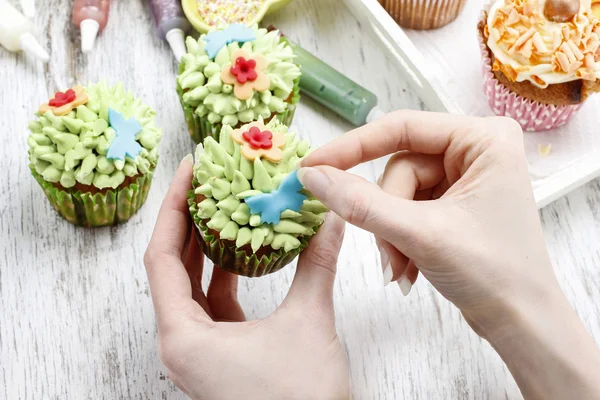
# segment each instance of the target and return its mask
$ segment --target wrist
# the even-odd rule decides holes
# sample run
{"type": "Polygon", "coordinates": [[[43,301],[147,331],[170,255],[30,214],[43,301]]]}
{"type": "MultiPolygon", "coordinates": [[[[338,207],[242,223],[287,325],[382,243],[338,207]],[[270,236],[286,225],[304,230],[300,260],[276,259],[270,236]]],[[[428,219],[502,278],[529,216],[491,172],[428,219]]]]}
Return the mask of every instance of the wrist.
{"type": "Polygon", "coordinates": [[[480,302],[477,306],[461,311],[466,320],[476,333],[495,347],[513,343],[516,330],[528,332],[534,328],[529,322],[544,316],[555,318],[565,317],[574,312],[553,276],[551,280],[543,282],[521,281],[510,284],[510,288],[499,294],[494,295],[490,294],[488,301],[480,302]]]}
{"type": "Polygon", "coordinates": [[[600,366],[600,351],[592,338],[585,330],[579,318],[556,283],[552,285],[544,285],[544,289],[536,290],[530,288],[524,295],[514,296],[510,299],[497,303],[497,310],[491,310],[491,318],[470,318],[468,313],[464,313],[471,326],[494,347],[513,375],[525,398],[597,398],[600,393],[600,386],[597,381],[596,372],[600,366]]]}
{"type": "Polygon", "coordinates": [[[515,343],[515,336],[530,335],[535,335],[538,331],[539,326],[544,325],[550,322],[571,319],[575,313],[557,283],[555,285],[545,286],[541,288],[535,288],[530,285],[523,289],[507,294],[504,298],[486,305],[485,309],[470,313],[464,313],[465,317],[474,327],[479,335],[495,347],[504,347],[515,343]]]}

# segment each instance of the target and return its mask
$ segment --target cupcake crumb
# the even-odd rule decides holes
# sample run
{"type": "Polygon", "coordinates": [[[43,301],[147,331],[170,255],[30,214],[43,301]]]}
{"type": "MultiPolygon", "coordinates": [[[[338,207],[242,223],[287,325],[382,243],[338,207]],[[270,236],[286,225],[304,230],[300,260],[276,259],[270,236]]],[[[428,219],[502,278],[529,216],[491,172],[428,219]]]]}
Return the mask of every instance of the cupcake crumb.
{"type": "Polygon", "coordinates": [[[552,148],[552,144],[551,143],[549,144],[539,144],[538,147],[538,154],[542,157],[546,157],[550,155],[551,153],[552,148]]]}

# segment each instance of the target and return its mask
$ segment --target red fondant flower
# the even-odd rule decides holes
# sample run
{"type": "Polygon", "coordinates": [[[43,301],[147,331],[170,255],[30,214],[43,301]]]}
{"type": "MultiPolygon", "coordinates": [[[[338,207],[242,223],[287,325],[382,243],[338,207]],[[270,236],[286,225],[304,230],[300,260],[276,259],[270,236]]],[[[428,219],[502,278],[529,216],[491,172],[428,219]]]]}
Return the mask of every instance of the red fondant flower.
{"type": "Polygon", "coordinates": [[[249,144],[253,149],[270,149],[273,145],[272,139],[273,135],[269,130],[261,131],[259,127],[253,126],[248,131],[244,132],[242,136],[249,144]]]}
{"type": "Polygon", "coordinates": [[[240,56],[236,60],[235,65],[230,68],[231,74],[235,76],[238,83],[244,84],[248,81],[255,81],[258,75],[255,69],[256,65],[256,61],[252,59],[246,59],[240,56]]]}
{"type": "Polygon", "coordinates": [[[237,49],[231,53],[231,64],[224,65],[221,72],[221,78],[223,82],[234,86],[234,96],[241,100],[246,100],[250,99],[255,91],[264,91],[270,88],[270,79],[265,71],[269,63],[265,57],[257,53],[250,53],[243,49],[237,49]]]}
{"type": "Polygon", "coordinates": [[[50,110],[56,116],[65,116],[75,108],[88,102],[88,97],[83,86],[78,85],[64,92],[57,92],[49,102],[41,105],[38,110],[41,115],[50,110]]]}
{"type": "Polygon", "coordinates": [[[269,131],[265,126],[262,121],[256,121],[232,131],[231,135],[234,141],[242,146],[241,151],[242,156],[248,160],[253,161],[257,158],[263,158],[275,163],[279,162],[283,157],[283,153],[282,149],[285,145],[286,141],[286,137],[283,133],[276,131],[269,131]]]}
{"type": "Polygon", "coordinates": [[[53,107],[60,107],[75,100],[76,96],[76,94],[74,90],[73,89],[69,89],[65,92],[56,92],[53,99],[50,100],[48,104],[53,107]]]}

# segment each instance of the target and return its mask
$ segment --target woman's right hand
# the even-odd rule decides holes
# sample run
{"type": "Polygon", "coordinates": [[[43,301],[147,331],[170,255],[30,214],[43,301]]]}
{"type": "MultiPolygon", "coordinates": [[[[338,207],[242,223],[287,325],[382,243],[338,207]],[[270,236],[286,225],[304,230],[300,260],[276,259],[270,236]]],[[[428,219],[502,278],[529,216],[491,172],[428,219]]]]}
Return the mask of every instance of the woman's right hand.
{"type": "Polygon", "coordinates": [[[525,297],[532,301],[559,290],[547,253],[528,174],[521,129],[513,120],[501,118],[474,118],[450,115],[400,111],[390,114],[383,119],[355,130],[315,151],[303,161],[302,167],[325,165],[315,168],[301,168],[299,177],[308,189],[349,222],[374,233],[378,239],[383,264],[391,263],[393,280],[416,279],[417,268],[444,296],[455,304],[470,320],[486,316],[490,310],[515,297],[525,297]],[[342,171],[363,162],[384,156],[395,152],[379,180],[379,187],[363,179],[342,171]]]}
{"type": "Polygon", "coordinates": [[[411,111],[398,111],[340,137],[317,150],[303,160],[298,175],[305,187],[348,222],[374,233],[382,253],[382,264],[390,263],[393,273],[386,272],[406,290],[406,283],[415,281],[418,270],[449,300],[456,305],[476,332],[490,341],[507,363],[525,395],[540,396],[539,382],[545,382],[544,393],[554,388],[553,397],[561,393],[573,394],[570,384],[564,393],[554,387],[558,376],[562,382],[571,381],[584,388],[595,387],[600,398],[600,387],[580,365],[571,365],[573,354],[598,369],[600,362],[597,349],[568,304],[557,283],[547,252],[529,178],[521,130],[515,121],[504,118],[479,118],[411,111]],[[378,186],[343,170],[354,166],[393,153],[378,186]],[[531,370],[541,366],[545,378],[531,375],[531,370]],[[534,351],[533,355],[522,360],[523,351],[534,351]]]}

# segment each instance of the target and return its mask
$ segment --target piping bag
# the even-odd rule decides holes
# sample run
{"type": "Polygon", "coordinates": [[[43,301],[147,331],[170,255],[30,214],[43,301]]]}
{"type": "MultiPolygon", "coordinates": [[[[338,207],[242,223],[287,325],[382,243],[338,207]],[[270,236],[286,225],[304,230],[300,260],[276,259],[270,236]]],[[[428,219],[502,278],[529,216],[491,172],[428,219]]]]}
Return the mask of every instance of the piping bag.
{"type": "MultiPolygon", "coordinates": [[[[356,126],[371,122],[384,115],[383,111],[377,107],[377,97],[372,93],[348,78],[288,39],[290,45],[296,55],[296,60],[301,68],[300,88],[302,92],[356,126]]],[[[250,9],[242,12],[234,7],[228,7],[224,4],[209,8],[203,13],[199,10],[197,0],[181,0],[184,12],[193,27],[201,33],[205,33],[215,26],[227,23],[242,23],[248,26],[260,22],[265,15],[278,10],[286,5],[291,0],[270,0],[255,9],[250,9]]],[[[267,30],[277,30],[275,26],[270,26],[267,30]]]]}
{"type": "Polygon", "coordinates": [[[182,56],[186,53],[185,38],[185,34],[191,29],[191,25],[186,18],[181,6],[180,0],[147,0],[151,10],[157,35],[159,38],[168,42],[177,61],[180,62],[182,56]]]}
{"type": "MultiPolygon", "coordinates": [[[[377,106],[378,101],[376,95],[345,76],[293,42],[286,37],[296,56],[296,62],[301,66],[300,90],[305,94],[356,126],[360,126],[373,121],[386,114],[377,106]]],[[[277,30],[275,26],[270,26],[268,30],[277,30]]]]}
{"type": "Polygon", "coordinates": [[[89,53],[93,48],[98,33],[104,30],[108,21],[110,0],[75,0],[73,10],[72,23],[81,29],[81,48],[83,53],[89,53]]]}
{"type": "Polygon", "coordinates": [[[30,55],[43,62],[48,62],[50,57],[43,47],[39,43],[33,35],[34,29],[33,24],[6,0],[0,0],[0,46],[1,46],[12,52],[24,51],[30,55]]]}
{"type": "MultiPolygon", "coordinates": [[[[345,76],[296,44],[286,37],[296,56],[296,61],[301,67],[300,87],[301,92],[329,109],[356,126],[361,126],[382,118],[385,114],[377,105],[378,101],[376,95],[345,76]]],[[[368,165],[369,172],[362,176],[374,183],[384,170],[390,156],[372,160],[368,165]]],[[[270,25],[269,30],[278,29],[270,25]]]]}

